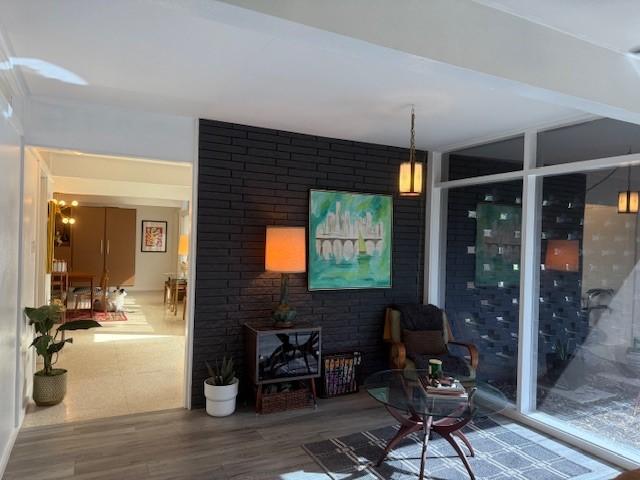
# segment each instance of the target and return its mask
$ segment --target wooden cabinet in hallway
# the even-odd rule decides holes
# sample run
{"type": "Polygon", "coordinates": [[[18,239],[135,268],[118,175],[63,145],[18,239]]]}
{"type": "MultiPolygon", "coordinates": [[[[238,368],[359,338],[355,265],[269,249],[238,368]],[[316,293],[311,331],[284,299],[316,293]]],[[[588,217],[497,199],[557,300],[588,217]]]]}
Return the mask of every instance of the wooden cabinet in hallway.
{"type": "Polygon", "coordinates": [[[106,271],[111,286],[119,285],[126,286],[133,285],[135,277],[136,221],[136,209],[130,209],[106,207],[78,207],[73,210],[76,222],[73,228],[71,241],[72,259],[71,265],[72,271],[90,274],[99,280],[106,271]]]}
{"type": "Polygon", "coordinates": [[[108,274],[110,285],[133,285],[135,277],[136,225],[136,209],[112,208],[106,208],[105,223],[105,268],[108,274]]]}

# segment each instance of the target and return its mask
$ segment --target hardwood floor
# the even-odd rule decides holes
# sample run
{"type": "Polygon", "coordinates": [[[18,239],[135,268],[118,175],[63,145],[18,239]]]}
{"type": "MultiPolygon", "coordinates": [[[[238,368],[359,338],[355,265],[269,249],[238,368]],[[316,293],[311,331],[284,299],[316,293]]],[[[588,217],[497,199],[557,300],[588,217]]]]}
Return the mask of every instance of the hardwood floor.
{"type": "Polygon", "coordinates": [[[4,479],[48,479],[161,479],[324,480],[329,479],[300,446],[305,443],[361,431],[395,423],[384,409],[364,393],[329,400],[320,400],[318,410],[309,409],[259,416],[245,406],[231,417],[216,419],[207,416],[204,410],[187,411],[183,409],[132,415],[43,427],[25,428],[20,433],[10,458],[4,479]]]}

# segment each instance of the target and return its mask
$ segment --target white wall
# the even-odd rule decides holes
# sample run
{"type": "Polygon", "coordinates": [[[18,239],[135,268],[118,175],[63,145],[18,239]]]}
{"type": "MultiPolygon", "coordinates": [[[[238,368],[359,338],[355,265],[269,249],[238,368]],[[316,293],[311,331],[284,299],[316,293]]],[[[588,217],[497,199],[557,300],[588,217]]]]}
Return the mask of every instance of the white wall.
{"type": "Polygon", "coordinates": [[[26,108],[25,119],[26,143],[30,145],[73,150],[97,154],[135,157],[182,162],[192,162],[194,151],[196,122],[194,118],[122,109],[90,104],[76,104],[55,100],[30,98],[26,108]]]}
{"type": "Polygon", "coordinates": [[[36,286],[37,270],[36,266],[38,225],[40,210],[38,206],[41,174],[38,158],[29,150],[25,150],[24,159],[24,175],[22,203],[23,213],[22,223],[21,262],[19,268],[21,279],[21,296],[18,315],[18,334],[19,338],[16,391],[16,401],[19,407],[20,422],[23,416],[31,394],[33,366],[35,362],[34,351],[30,346],[33,336],[33,330],[24,316],[20,313],[26,305],[30,307],[36,306],[36,286]]]}
{"type": "MultiPolygon", "coordinates": [[[[17,335],[19,239],[21,155],[21,137],[4,114],[0,116],[0,208],[0,378],[0,475],[7,461],[16,431],[16,368],[18,339],[17,335]]],[[[0,103],[4,102],[0,95],[0,103]]]]}
{"type": "Polygon", "coordinates": [[[162,207],[137,206],[136,245],[136,267],[135,286],[128,289],[135,291],[162,290],[166,278],[163,274],[169,272],[176,272],[178,257],[177,253],[179,233],[179,209],[162,207]],[[141,252],[141,224],[142,220],[168,221],[167,242],[167,253],[141,252]]]}

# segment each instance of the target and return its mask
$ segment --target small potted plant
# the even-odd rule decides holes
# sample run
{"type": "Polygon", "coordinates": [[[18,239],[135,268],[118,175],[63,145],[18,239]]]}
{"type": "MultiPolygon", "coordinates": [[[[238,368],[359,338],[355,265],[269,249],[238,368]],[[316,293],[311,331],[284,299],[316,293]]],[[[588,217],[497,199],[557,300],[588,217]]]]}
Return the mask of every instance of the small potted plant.
{"type": "Polygon", "coordinates": [[[64,323],[54,330],[55,324],[60,322],[62,312],[64,307],[58,302],[36,308],[27,307],[24,311],[35,331],[36,335],[31,345],[35,348],[37,354],[43,358],[44,368],[34,373],[33,399],[37,405],[42,406],[56,405],[62,401],[66,393],[67,370],[53,367],[57,361],[59,353],[67,343],[73,343],[72,338],[58,339],[64,331],[87,329],[101,326],[98,322],[91,320],[77,320],[64,323]]]}
{"type": "Polygon", "coordinates": [[[554,345],[552,354],[547,356],[547,378],[553,386],[559,385],[571,389],[578,388],[583,382],[583,378],[586,372],[582,356],[578,355],[576,347],[570,348],[574,340],[570,339],[560,340],[559,338],[554,345]]]}
{"type": "Polygon", "coordinates": [[[236,376],[234,366],[233,359],[224,357],[221,364],[216,361],[213,367],[207,362],[205,362],[210,376],[204,382],[204,391],[206,399],[206,408],[207,414],[216,417],[221,417],[230,415],[235,411],[236,403],[236,398],[238,394],[238,386],[239,382],[236,376]]]}

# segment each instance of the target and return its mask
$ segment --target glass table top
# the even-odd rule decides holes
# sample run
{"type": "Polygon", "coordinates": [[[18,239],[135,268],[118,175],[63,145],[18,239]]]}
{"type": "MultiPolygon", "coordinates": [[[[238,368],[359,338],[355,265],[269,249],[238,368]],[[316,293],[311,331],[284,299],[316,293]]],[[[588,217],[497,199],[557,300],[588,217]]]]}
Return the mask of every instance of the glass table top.
{"type": "MultiPolygon", "coordinates": [[[[428,384],[427,370],[386,370],[370,375],[365,381],[365,389],[374,399],[388,407],[414,415],[442,418],[483,418],[499,412],[505,408],[509,403],[505,395],[495,387],[477,380],[473,386],[455,384],[456,390],[455,394],[445,394],[447,389],[436,389],[428,384]]],[[[444,378],[448,377],[445,371],[444,378]]]]}

